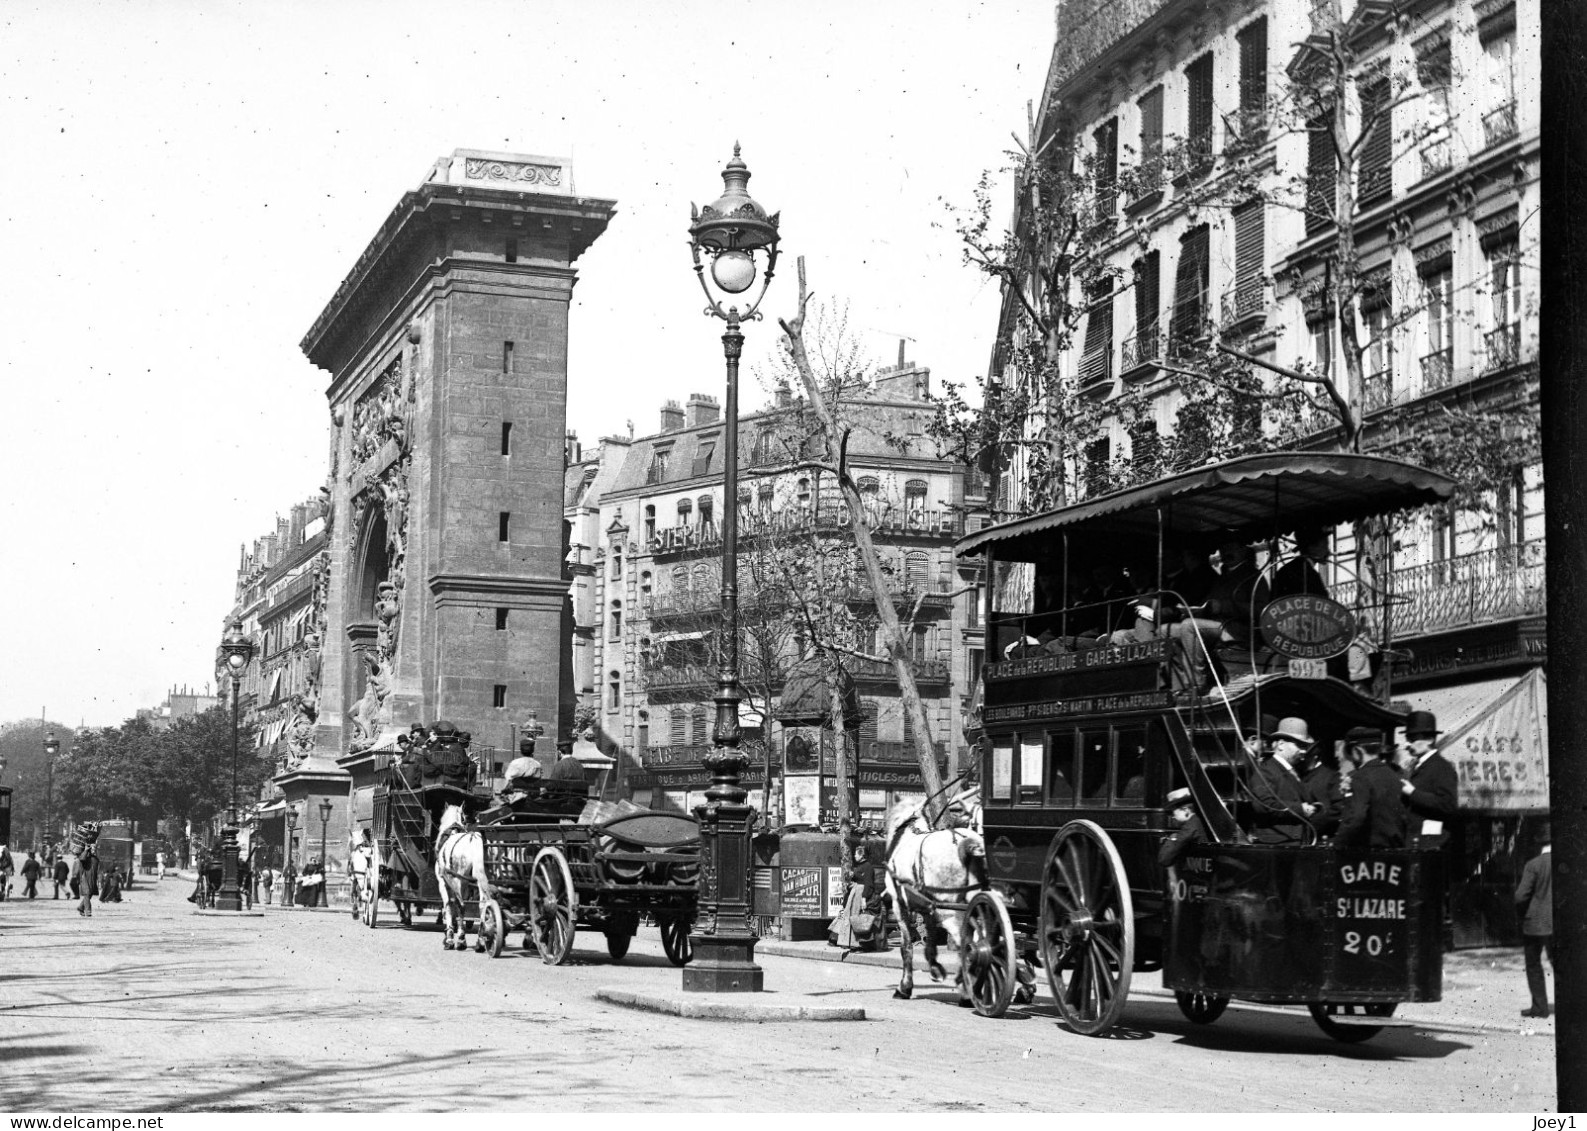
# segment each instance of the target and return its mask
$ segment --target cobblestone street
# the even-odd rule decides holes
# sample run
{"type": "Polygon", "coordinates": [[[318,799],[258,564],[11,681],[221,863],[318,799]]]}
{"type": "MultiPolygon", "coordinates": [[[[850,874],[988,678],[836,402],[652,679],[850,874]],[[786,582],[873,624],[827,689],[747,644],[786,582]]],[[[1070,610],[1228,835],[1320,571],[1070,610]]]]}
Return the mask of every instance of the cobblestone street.
{"type": "Polygon", "coordinates": [[[402,929],[389,912],[373,932],[341,912],[265,909],[263,916],[230,920],[194,914],[185,900],[190,882],[145,883],[85,923],[64,900],[0,905],[0,1042],[7,1068],[0,1080],[0,1108],[13,1112],[118,1111],[765,1110],[976,1111],[1535,1111],[1553,1106],[1553,1022],[1523,1029],[1524,982],[1517,953],[1483,952],[1450,956],[1442,1003],[1402,1006],[1404,1024],[1355,1047],[1332,1042],[1300,1010],[1234,1005],[1213,1027],[1192,1026],[1150,975],[1139,976],[1121,1027],[1109,1040],[1082,1039],[1061,1026],[1044,987],[1034,1006],[994,1022],[956,1008],[949,988],[920,979],[914,1001],[893,1001],[897,955],[811,962],[820,945],[765,943],[766,986],[777,1000],[860,1005],[866,1022],[746,1024],[682,1019],[624,1009],[595,1000],[603,985],[672,992],[680,980],[647,929],[621,964],[608,960],[602,938],[580,934],[571,965],[551,969],[512,945],[500,959],[444,952],[436,929],[402,929]]]}

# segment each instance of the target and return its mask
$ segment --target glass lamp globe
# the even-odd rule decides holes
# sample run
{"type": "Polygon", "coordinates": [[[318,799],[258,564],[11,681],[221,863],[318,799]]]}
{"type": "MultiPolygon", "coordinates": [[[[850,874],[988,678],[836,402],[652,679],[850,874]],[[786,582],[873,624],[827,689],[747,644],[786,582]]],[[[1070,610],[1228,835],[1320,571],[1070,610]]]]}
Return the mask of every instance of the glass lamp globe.
{"type": "Polygon", "coordinates": [[[746,290],[753,284],[756,274],[756,267],[753,257],[744,251],[734,250],[720,253],[714,258],[711,271],[713,278],[721,289],[731,294],[739,294],[746,290]]]}
{"type": "Polygon", "coordinates": [[[234,652],[227,656],[227,663],[230,669],[233,674],[240,674],[246,664],[246,658],[238,653],[234,652]]]}

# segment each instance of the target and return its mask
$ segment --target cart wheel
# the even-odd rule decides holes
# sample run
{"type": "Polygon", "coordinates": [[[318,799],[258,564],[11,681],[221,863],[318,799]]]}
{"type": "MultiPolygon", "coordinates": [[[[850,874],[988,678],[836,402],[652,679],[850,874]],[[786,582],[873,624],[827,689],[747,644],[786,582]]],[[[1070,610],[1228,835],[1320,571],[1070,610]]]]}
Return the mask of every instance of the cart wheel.
{"type": "Polygon", "coordinates": [[[1185,1017],[1195,1024],[1211,1024],[1223,1014],[1230,1000],[1227,996],[1194,992],[1175,991],[1176,1003],[1185,1017]]]}
{"type": "Polygon", "coordinates": [[[1043,870],[1039,945],[1053,995],[1067,1024],[1084,1035],[1101,1035],[1118,1022],[1127,998],[1133,968],[1135,932],[1131,894],[1120,857],[1108,834],[1090,820],[1075,820],[1061,828],[1048,850],[1043,870]]]}
{"type": "Polygon", "coordinates": [[[1372,1038],[1382,1031],[1383,1026],[1337,1023],[1335,1017],[1391,1017],[1398,1003],[1339,1004],[1338,1003],[1307,1003],[1312,1018],[1325,1034],[1338,1041],[1350,1044],[1363,1042],[1372,1038]]]}
{"type": "Polygon", "coordinates": [[[1005,1013],[1012,999],[1017,982],[1017,960],[1014,931],[1003,898],[995,891],[979,891],[970,900],[961,932],[960,961],[964,990],[969,993],[976,1013],[989,1017],[1000,1017],[1005,1013]]]}
{"type": "Polygon", "coordinates": [[[489,899],[480,907],[479,938],[490,958],[499,957],[503,951],[506,933],[501,908],[495,899],[489,899]]]}
{"type": "Polygon", "coordinates": [[[675,966],[682,967],[692,960],[693,950],[689,935],[691,925],[687,916],[680,914],[663,914],[658,916],[658,924],[665,953],[670,962],[675,966]]]}
{"type": "Polygon", "coordinates": [[[558,849],[549,847],[540,849],[532,867],[529,903],[529,927],[543,962],[549,965],[560,965],[570,952],[576,927],[576,895],[567,863],[558,849]]]}
{"type": "Polygon", "coordinates": [[[620,931],[608,930],[605,934],[609,955],[614,960],[621,960],[629,950],[632,938],[631,934],[620,931]]]}
{"type": "Polygon", "coordinates": [[[378,919],[379,903],[378,889],[372,888],[365,892],[366,902],[363,908],[363,923],[371,929],[375,928],[378,919]]]}

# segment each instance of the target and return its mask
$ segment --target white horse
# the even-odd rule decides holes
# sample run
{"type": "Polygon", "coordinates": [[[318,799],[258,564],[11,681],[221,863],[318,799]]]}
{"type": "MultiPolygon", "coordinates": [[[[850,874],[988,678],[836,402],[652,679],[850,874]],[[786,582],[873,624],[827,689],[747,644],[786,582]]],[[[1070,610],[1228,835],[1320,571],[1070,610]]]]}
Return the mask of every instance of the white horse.
{"type": "Polygon", "coordinates": [[[903,802],[888,815],[886,887],[900,925],[902,976],[894,998],[911,998],[914,983],[913,946],[918,941],[923,945],[928,968],[934,981],[942,981],[947,973],[938,960],[939,935],[958,949],[965,906],[974,892],[985,886],[984,843],[979,832],[969,827],[971,817],[962,794],[952,799],[946,811],[947,828],[932,828],[924,815],[924,802],[903,802]]]}
{"type": "MultiPolygon", "coordinates": [[[[476,885],[480,905],[495,897],[486,875],[482,835],[478,832],[466,830],[462,806],[450,803],[445,809],[439,827],[435,855],[435,872],[444,902],[443,908],[445,931],[443,947],[448,950],[463,950],[467,947],[462,905],[465,883],[476,885]]],[[[481,953],[485,949],[483,941],[477,935],[474,950],[481,953]]]]}
{"type": "Polygon", "coordinates": [[[353,896],[352,916],[358,918],[367,901],[377,900],[381,862],[378,847],[369,828],[365,827],[349,837],[347,868],[351,880],[353,896]]]}

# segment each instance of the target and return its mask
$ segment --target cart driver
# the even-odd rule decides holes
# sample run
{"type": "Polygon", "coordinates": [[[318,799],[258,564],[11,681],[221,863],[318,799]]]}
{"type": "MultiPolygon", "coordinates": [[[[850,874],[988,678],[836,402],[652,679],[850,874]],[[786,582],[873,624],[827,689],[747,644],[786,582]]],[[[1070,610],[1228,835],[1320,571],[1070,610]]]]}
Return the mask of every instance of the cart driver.
{"type": "Polygon", "coordinates": [[[519,755],[509,763],[505,771],[505,792],[526,792],[534,788],[534,783],[543,776],[543,766],[534,756],[535,746],[535,738],[530,734],[523,734],[519,742],[519,755]]]}

